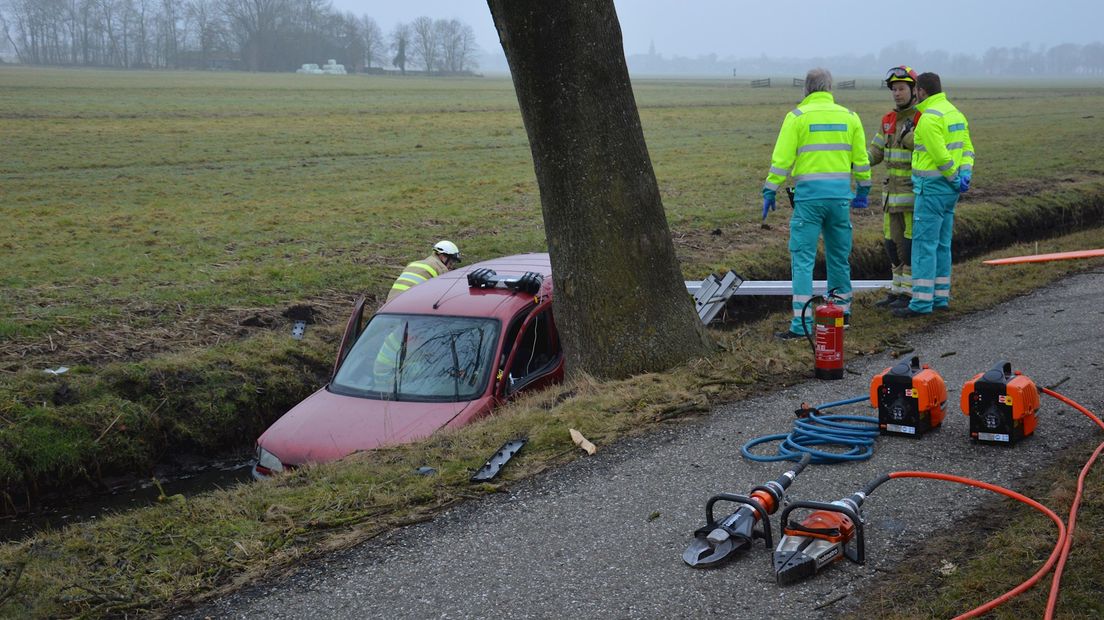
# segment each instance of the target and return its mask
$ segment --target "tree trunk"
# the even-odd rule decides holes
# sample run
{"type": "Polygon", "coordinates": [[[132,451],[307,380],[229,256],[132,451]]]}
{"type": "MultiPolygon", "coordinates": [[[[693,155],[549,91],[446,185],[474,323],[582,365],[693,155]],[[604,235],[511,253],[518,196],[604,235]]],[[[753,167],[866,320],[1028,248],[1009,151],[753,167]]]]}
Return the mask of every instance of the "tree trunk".
{"type": "Polygon", "coordinates": [[[583,371],[603,378],[618,378],[667,368],[709,351],[709,342],[684,285],[643,134],[625,62],[620,28],[612,0],[553,2],[538,0],[487,0],[511,71],[532,152],[556,287],[555,314],[570,373],[583,371]]]}

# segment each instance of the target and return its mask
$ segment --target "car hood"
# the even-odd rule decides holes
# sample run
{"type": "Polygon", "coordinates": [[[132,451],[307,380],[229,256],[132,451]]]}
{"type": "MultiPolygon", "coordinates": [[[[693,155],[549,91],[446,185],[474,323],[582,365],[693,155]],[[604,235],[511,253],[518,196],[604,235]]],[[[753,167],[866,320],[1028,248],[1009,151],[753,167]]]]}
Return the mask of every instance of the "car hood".
{"type": "Polygon", "coordinates": [[[445,426],[472,403],[468,401],[442,403],[383,401],[335,394],[323,388],[300,403],[275,422],[258,440],[258,445],[272,453],[286,465],[299,465],[310,462],[324,462],[336,460],[357,451],[374,449],[383,446],[408,442],[423,438],[445,426]]]}

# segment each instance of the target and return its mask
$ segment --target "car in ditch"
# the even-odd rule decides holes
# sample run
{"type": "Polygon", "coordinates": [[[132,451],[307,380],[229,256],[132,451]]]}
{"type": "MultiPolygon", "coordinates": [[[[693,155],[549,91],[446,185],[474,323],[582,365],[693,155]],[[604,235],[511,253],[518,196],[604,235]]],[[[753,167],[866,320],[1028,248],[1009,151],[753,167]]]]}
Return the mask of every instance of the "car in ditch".
{"type": "Polygon", "coordinates": [[[443,274],[409,289],[386,304],[365,323],[365,298],[358,299],[344,333],[329,382],[275,421],[257,440],[253,477],[260,479],[303,464],[333,461],[358,451],[415,441],[442,429],[461,427],[487,415],[517,394],[563,380],[563,356],[552,312],[553,286],[550,261],[546,252],[496,258],[443,274]]]}

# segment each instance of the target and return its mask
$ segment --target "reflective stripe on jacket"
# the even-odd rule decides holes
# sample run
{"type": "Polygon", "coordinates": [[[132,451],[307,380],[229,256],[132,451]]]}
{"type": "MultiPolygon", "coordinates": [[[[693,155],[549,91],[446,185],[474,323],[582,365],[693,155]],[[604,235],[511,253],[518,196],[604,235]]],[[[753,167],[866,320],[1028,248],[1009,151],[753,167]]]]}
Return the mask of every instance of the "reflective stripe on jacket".
{"type": "Polygon", "coordinates": [[[883,201],[884,211],[891,213],[899,213],[913,210],[914,203],[913,185],[911,179],[911,164],[915,124],[920,114],[913,105],[904,110],[894,110],[883,117],[878,131],[871,142],[868,151],[871,167],[885,160],[886,177],[883,189],[883,201]]]}
{"type": "Polygon", "coordinates": [[[915,131],[915,144],[912,159],[912,175],[919,177],[943,177],[949,181],[955,178],[959,169],[971,169],[974,162],[974,150],[965,116],[946,99],[945,93],[931,95],[916,107],[922,114],[915,131]]]}
{"type": "Polygon", "coordinates": [[[801,200],[830,199],[852,199],[851,182],[853,176],[859,186],[870,186],[871,173],[864,132],[858,114],[834,103],[832,93],[816,92],[809,95],[793,110],[785,115],[772,156],[771,167],[764,186],[765,190],[777,191],[791,175],[795,183],[795,198],[801,200]]]}
{"type": "Polygon", "coordinates": [[[437,258],[436,254],[432,254],[425,259],[409,263],[395,281],[387,297],[387,302],[410,288],[448,271],[448,267],[437,258]]]}

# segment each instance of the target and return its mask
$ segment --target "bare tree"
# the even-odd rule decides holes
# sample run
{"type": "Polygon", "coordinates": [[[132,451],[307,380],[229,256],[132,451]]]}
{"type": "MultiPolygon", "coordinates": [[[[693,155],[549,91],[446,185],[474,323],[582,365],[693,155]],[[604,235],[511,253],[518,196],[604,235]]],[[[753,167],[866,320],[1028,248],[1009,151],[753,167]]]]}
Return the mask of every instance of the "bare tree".
{"type": "Polygon", "coordinates": [[[708,340],[685,288],[644,138],[623,52],[623,42],[612,0],[595,0],[586,3],[509,0],[487,0],[509,64],[533,156],[557,292],[555,310],[570,373],[584,371],[600,377],[620,377],[667,368],[708,351],[708,340]]]}
{"type": "Polygon", "coordinates": [[[390,35],[391,45],[391,49],[395,54],[392,60],[392,65],[399,68],[401,72],[405,75],[405,70],[408,59],[408,52],[410,45],[412,33],[410,25],[400,22],[395,25],[390,35]]]}
{"type": "Polygon", "coordinates": [[[213,53],[224,44],[226,35],[218,8],[215,0],[188,0],[185,10],[188,25],[187,30],[191,31],[195,47],[199,54],[200,67],[206,68],[213,53]]]}
{"type": "Polygon", "coordinates": [[[460,72],[476,66],[474,57],[478,49],[472,27],[457,20],[436,20],[435,25],[438,32],[438,39],[440,43],[440,69],[451,72],[460,72]]]}
{"type": "Polygon", "coordinates": [[[365,15],[360,18],[360,31],[363,38],[364,50],[364,55],[367,68],[371,68],[375,64],[381,65],[385,63],[384,56],[386,48],[381,30],[375,19],[369,16],[365,15]]]}
{"type": "Polygon", "coordinates": [[[255,71],[270,68],[269,60],[276,51],[279,32],[287,16],[288,5],[286,0],[224,0],[223,7],[231,32],[237,41],[247,69],[255,71]]]}
{"type": "Polygon", "coordinates": [[[428,74],[437,68],[440,52],[439,31],[431,18],[423,16],[415,19],[411,24],[411,59],[416,63],[421,65],[428,74]]]}

